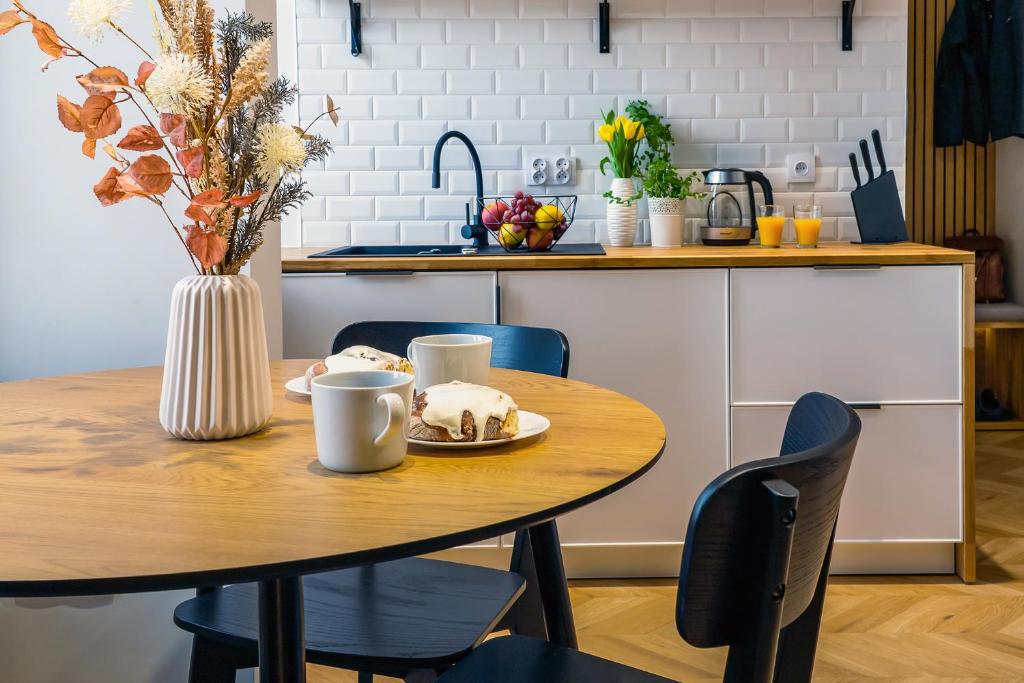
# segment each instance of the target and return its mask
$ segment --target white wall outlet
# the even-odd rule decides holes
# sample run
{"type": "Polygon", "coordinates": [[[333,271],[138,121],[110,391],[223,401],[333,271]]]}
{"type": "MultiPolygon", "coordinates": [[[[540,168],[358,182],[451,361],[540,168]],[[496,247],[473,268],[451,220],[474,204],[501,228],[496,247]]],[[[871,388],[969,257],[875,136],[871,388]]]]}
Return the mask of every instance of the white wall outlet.
{"type": "Polygon", "coordinates": [[[576,158],[567,156],[559,156],[554,159],[552,166],[552,175],[551,180],[552,184],[562,186],[575,184],[576,158]]]}
{"type": "Polygon", "coordinates": [[[805,153],[790,154],[786,156],[786,179],[788,183],[813,183],[815,180],[815,157],[813,152],[805,153]]]}
{"type": "Polygon", "coordinates": [[[527,159],[527,164],[524,170],[526,178],[526,184],[532,186],[543,185],[547,183],[549,178],[548,172],[549,166],[545,158],[541,157],[533,157],[527,159]]]}

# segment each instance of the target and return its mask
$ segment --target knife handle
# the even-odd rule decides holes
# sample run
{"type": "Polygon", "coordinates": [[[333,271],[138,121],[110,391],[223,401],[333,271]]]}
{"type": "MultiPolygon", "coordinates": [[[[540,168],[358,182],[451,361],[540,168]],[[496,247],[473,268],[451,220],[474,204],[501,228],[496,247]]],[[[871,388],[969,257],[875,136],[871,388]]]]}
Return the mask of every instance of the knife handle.
{"type": "Polygon", "coordinates": [[[880,176],[886,172],[887,168],[879,130],[873,128],[871,135],[874,146],[876,156],[879,166],[879,174],[880,176]]]}
{"type": "Polygon", "coordinates": [[[859,166],[855,152],[849,154],[849,159],[854,179],[856,182],[858,188],[862,186],[861,178],[859,170],[859,166]]]}
{"type": "Polygon", "coordinates": [[[868,182],[871,182],[875,177],[868,144],[865,139],[860,139],[860,148],[863,158],[865,167],[867,174],[868,182]]]}

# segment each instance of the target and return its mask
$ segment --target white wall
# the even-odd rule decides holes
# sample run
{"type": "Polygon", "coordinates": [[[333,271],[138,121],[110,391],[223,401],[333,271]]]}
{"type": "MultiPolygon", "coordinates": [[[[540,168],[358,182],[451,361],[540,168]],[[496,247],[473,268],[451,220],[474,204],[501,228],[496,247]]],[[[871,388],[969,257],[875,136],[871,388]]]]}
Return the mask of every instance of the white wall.
{"type": "MultiPolygon", "coordinates": [[[[161,215],[140,199],[103,209],[90,189],[108,168],[101,151],[94,162],[79,154],[80,136],[65,131],[54,116],[57,92],[81,102],[81,92],[73,77],[86,70],[79,61],[63,60],[41,74],[37,67],[43,61],[25,25],[0,38],[0,86],[6,106],[0,107],[0,180],[0,381],[36,376],[162,362],[171,286],[190,271],[189,261],[161,215]]],[[[17,683],[178,683],[186,678],[189,638],[170,621],[173,606],[192,592],[62,600],[0,600],[0,679],[17,683]]],[[[138,53],[112,36],[99,47],[87,51],[134,72],[138,53]]],[[[67,30],[63,1],[25,2],[62,31],[67,30]]],[[[151,27],[146,2],[137,2],[133,15],[125,22],[132,35],[149,36],[151,27]]],[[[242,7],[240,0],[213,0],[217,9],[242,7]]],[[[125,107],[126,124],[138,123],[125,107]]]]}
{"type": "MultiPolygon", "coordinates": [[[[550,157],[568,153],[580,158],[577,218],[565,241],[592,241],[603,236],[605,204],[601,196],[610,182],[596,171],[605,149],[595,135],[595,120],[603,108],[622,110],[630,99],[644,97],[670,119],[677,140],[676,161],[684,169],[706,169],[717,165],[766,169],[779,193],[777,204],[820,203],[824,210],[823,238],[857,236],[849,195],[853,183],[846,156],[873,127],[882,130],[889,164],[903,167],[905,126],[906,0],[861,0],[857,5],[853,52],[841,52],[839,38],[840,0],[616,0],[612,3],[611,54],[600,55],[596,39],[597,0],[372,0],[363,3],[364,56],[354,58],[349,54],[346,0],[287,0],[295,7],[301,119],[310,120],[324,108],[324,95],[332,95],[345,121],[339,129],[321,128],[341,144],[322,172],[307,174],[318,197],[305,206],[301,223],[290,224],[283,235],[288,246],[360,243],[429,243],[458,241],[466,197],[473,192],[472,174],[465,170],[449,173],[443,190],[429,189],[432,144],[445,129],[462,129],[480,146],[487,194],[510,193],[523,186],[522,162],[536,149],[550,157]],[[819,158],[818,183],[787,187],[782,169],[787,152],[813,150],[819,158]]],[[[455,142],[443,161],[446,169],[469,169],[468,158],[455,142]]],[[[692,202],[689,238],[695,240],[701,206],[692,202]]]]}
{"type": "Polygon", "coordinates": [[[1006,270],[1008,281],[1008,294],[1016,303],[1024,303],[1024,192],[1024,140],[1017,138],[1009,138],[996,143],[996,234],[1005,241],[1005,253],[1007,257],[1006,270]]]}

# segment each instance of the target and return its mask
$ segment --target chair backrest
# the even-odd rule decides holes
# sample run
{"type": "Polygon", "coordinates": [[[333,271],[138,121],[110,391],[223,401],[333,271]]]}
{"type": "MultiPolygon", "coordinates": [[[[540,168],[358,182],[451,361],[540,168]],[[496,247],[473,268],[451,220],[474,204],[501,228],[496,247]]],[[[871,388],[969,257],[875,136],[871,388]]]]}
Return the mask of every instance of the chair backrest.
{"type": "MultiPolygon", "coordinates": [[[[730,647],[725,681],[771,681],[780,631],[807,612],[821,584],[822,595],[840,502],[861,426],[858,416],[844,403],[823,393],[803,395],[790,412],[780,456],[734,467],[711,482],[696,500],[687,531],[677,599],[677,629],[686,642],[698,647],[730,647]]],[[[813,620],[815,639],[818,622],[813,620]]]]}
{"type": "Polygon", "coordinates": [[[337,353],[347,347],[355,345],[365,345],[405,357],[409,343],[413,337],[440,334],[477,334],[493,338],[491,363],[493,367],[526,371],[562,377],[568,377],[569,349],[568,341],[562,332],[549,328],[469,323],[398,321],[367,321],[348,325],[337,334],[332,345],[332,353],[337,353]]]}

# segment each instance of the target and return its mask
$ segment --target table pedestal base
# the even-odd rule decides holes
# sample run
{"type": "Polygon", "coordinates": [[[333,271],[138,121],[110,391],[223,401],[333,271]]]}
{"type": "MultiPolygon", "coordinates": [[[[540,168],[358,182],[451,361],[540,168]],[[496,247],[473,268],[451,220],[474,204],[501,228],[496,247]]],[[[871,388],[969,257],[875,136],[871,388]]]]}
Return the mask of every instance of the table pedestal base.
{"type": "Polygon", "coordinates": [[[260,683],[304,683],[306,679],[305,672],[305,656],[302,577],[286,578],[259,582],[259,661],[260,683]]]}

